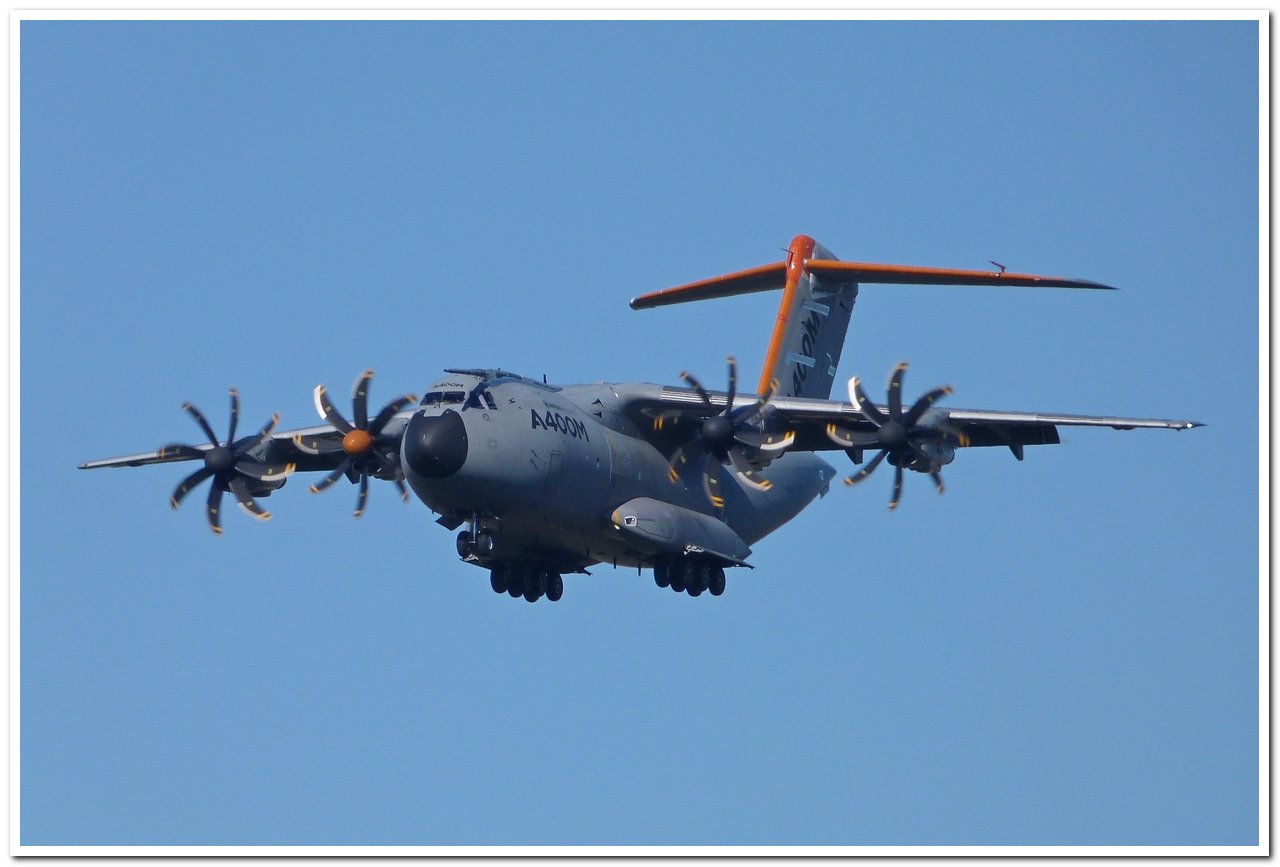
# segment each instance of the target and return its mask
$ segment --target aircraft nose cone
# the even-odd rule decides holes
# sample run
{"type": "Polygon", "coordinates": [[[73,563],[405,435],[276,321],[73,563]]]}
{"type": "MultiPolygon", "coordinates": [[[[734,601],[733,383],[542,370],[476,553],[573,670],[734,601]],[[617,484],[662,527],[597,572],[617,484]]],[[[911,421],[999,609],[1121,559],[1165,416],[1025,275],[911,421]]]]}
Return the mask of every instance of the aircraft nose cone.
{"type": "Polygon", "coordinates": [[[466,429],[460,416],[452,410],[448,410],[440,417],[430,417],[419,414],[411,418],[404,432],[403,456],[408,468],[419,476],[429,478],[444,478],[458,471],[466,460],[468,445],[466,429]]]}

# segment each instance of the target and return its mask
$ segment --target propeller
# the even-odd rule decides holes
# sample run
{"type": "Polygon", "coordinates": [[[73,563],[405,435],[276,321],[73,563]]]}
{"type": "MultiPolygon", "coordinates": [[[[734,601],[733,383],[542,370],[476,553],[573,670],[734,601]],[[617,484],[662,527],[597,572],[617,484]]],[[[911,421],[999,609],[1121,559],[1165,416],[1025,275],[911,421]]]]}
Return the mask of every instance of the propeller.
{"type": "MultiPolygon", "coordinates": [[[[709,458],[713,458],[720,464],[728,463],[745,483],[759,490],[769,490],[773,483],[759,477],[749,458],[763,454],[771,457],[781,453],[795,441],[795,435],[792,431],[781,435],[764,431],[754,423],[777,390],[778,383],[774,380],[752,405],[735,409],[733,405],[737,392],[737,369],[734,357],[728,356],[728,395],[723,410],[716,405],[700,382],[691,373],[683,372],[679,375],[698,395],[704,406],[715,414],[702,420],[696,437],[692,442],[677,448],[670,458],[669,478],[674,485],[690,463],[700,458],[703,488],[708,498],[717,509],[723,507],[724,499],[718,493],[718,467],[713,467],[709,458]]],[[[664,418],[660,416],[654,419],[655,429],[662,429],[664,418]]]]}
{"type": "Polygon", "coordinates": [[[870,402],[856,376],[849,380],[850,403],[877,429],[873,432],[847,429],[834,423],[827,425],[827,436],[840,447],[850,451],[879,448],[879,452],[854,475],[845,478],[845,485],[852,485],[865,480],[887,457],[895,469],[893,492],[888,508],[893,511],[898,506],[902,492],[904,467],[929,473],[939,494],[945,490],[939,467],[950,461],[950,455],[941,453],[938,447],[951,450],[968,444],[968,438],[961,432],[945,424],[919,425],[921,418],[938,400],[952,393],[951,387],[946,386],[930,390],[904,411],[901,397],[902,383],[908,364],[904,361],[895,366],[889,379],[887,413],[870,402]]]}
{"type": "Polygon", "coordinates": [[[249,480],[268,483],[281,482],[296,469],[296,464],[268,465],[249,457],[249,453],[268,441],[280,418],[278,413],[255,435],[236,442],[236,435],[239,413],[239,394],[235,388],[230,388],[231,407],[229,431],[225,441],[220,442],[204,415],[189,402],[181,406],[196,422],[208,438],[212,447],[205,450],[184,444],[166,445],[160,451],[160,458],[202,459],[205,465],[188,476],[177,486],[170,500],[174,510],[192,489],[207,479],[212,479],[206,508],[208,523],[215,534],[222,535],[220,507],[223,494],[229,490],[247,513],[261,520],[270,519],[270,513],[263,510],[251,496],[249,480]]]}
{"type": "Polygon", "coordinates": [[[370,475],[392,480],[406,503],[410,498],[399,463],[397,441],[381,436],[383,430],[397,412],[418,399],[411,394],[399,396],[384,406],[370,422],[368,415],[368,388],[374,374],[374,370],[365,370],[356,381],[353,390],[353,422],[349,422],[331,403],[324,385],[318,385],[314,391],[316,410],[323,419],[344,437],[339,443],[327,438],[295,436],[294,441],[298,448],[311,454],[335,454],[341,452],[345,455],[331,473],[308,490],[318,493],[328,488],[350,471],[353,475],[353,483],[358,479],[359,489],[354,517],[358,518],[363,514],[367,500],[370,475]]]}

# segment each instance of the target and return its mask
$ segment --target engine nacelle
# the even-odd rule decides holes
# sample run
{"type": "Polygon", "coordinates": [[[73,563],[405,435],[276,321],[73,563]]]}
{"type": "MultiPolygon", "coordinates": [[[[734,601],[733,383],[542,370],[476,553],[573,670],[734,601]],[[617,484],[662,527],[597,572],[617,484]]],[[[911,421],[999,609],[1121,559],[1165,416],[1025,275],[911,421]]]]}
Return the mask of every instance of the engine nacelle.
{"type": "Polygon", "coordinates": [[[922,473],[931,473],[937,471],[954,460],[955,452],[954,446],[944,442],[924,442],[915,444],[924,457],[913,451],[909,453],[909,458],[900,464],[905,468],[922,473]]]}

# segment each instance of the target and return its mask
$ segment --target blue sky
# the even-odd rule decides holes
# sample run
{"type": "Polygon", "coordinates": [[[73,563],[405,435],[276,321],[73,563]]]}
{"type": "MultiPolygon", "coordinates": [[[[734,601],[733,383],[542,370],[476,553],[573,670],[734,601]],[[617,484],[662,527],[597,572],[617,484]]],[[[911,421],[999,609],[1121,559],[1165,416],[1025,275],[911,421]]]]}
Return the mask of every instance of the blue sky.
{"type": "Polygon", "coordinates": [[[211,23],[23,21],[21,35],[21,836],[22,845],[1254,844],[1258,827],[1258,23],[211,23]],[[718,386],[729,352],[756,381],[778,298],[769,294],[633,313],[635,294],[770,261],[801,231],[846,259],[1064,274],[1119,285],[1117,293],[874,286],[862,290],[837,380],[858,373],[878,390],[894,362],[909,359],[908,395],[949,382],[952,406],[1200,419],[1196,432],[1064,430],[1062,447],[964,452],[946,471],[946,496],[916,476],[891,515],[888,476],[830,494],[763,543],[721,599],[680,597],[625,569],[569,578],[559,605],[497,598],[426,509],[378,485],[360,522],[347,485],[313,497],[297,479],[267,502],[275,518],[261,525],[232,510],[222,539],[209,533],[198,502],[169,510],[179,467],[80,472],[76,463],[199,438],[179,404],[192,400],[224,428],[227,387],[239,387],[247,426],[281,411],[285,427],[316,424],[310,389],[322,381],[340,395],[364,367],[375,368],[372,402],[424,388],[444,366],[499,366],[555,381],[676,381],[683,368],[718,386]]]}

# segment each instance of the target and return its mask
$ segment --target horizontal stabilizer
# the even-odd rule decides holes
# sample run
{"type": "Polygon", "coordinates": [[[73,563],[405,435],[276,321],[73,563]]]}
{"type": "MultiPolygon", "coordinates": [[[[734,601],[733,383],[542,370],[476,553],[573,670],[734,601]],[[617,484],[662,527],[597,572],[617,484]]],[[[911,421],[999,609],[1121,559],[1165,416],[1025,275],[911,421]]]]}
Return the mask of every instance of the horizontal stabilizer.
{"type": "Polygon", "coordinates": [[[816,259],[808,259],[803,267],[818,278],[839,282],[878,284],[1015,286],[1021,287],[1115,289],[1111,286],[1091,281],[1069,278],[995,271],[935,268],[816,259]]]}
{"type": "Polygon", "coordinates": [[[778,262],[638,296],[630,301],[631,309],[643,309],[672,304],[704,300],[783,288],[786,280],[786,262],[778,262]]]}

